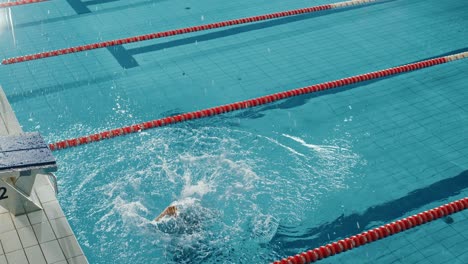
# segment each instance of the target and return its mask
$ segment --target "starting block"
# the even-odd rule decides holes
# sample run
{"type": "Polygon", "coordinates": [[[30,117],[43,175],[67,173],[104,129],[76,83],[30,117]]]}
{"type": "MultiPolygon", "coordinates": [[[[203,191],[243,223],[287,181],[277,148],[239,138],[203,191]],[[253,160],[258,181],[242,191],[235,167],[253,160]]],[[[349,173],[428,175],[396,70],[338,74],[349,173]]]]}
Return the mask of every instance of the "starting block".
{"type": "Polygon", "coordinates": [[[26,133],[16,135],[0,136],[0,206],[5,208],[14,215],[18,215],[43,209],[31,197],[31,193],[34,183],[37,174],[46,174],[52,172],[57,171],[57,166],[56,161],[50,150],[38,132],[26,133]]]}

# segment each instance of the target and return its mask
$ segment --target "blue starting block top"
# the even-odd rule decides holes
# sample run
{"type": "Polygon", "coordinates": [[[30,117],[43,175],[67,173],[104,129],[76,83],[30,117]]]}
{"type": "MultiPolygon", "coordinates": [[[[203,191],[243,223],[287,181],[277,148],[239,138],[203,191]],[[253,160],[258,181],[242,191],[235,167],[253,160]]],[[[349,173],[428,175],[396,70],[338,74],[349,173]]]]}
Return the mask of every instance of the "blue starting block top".
{"type": "Polygon", "coordinates": [[[11,136],[0,136],[0,174],[14,171],[43,170],[43,172],[52,172],[57,170],[56,161],[50,150],[39,133],[34,132],[32,133],[27,133],[11,136]]]}

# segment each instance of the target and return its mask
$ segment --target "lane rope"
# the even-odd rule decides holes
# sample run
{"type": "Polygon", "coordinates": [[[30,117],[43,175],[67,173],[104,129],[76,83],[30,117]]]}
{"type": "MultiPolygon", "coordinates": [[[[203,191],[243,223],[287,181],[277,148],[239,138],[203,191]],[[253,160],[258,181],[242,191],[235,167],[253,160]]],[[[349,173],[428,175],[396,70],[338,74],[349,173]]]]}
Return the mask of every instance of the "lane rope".
{"type": "Polygon", "coordinates": [[[388,76],[396,75],[401,73],[414,71],[457,60],[468,58],[468,52],[464,52],[457,54],[435,58],[405,65],[354,76],[346,78],[314,85],[281,92],[229,104],[167,117],[159,119],[110,130],[82,137],[69,139],[49,144],[49,147],[52,151],[74,147],[85,144],[128,134],[135,133],[145,130],[165,126],[171,124],[212,116],[267,104],[288,98],[335,88],[363,82],[388,76]]]}
{"type": "Polygon", "coordinates": [[[45,2],[50,0],[17,0],[19,1],[9,2],[0,3],[0,8],[4,8],[16,6],[31,4],[36,3],[45,2]]]}
{"type": "Polygon", "coordinates": [[[419,213],[373,229],[364,232],[311,250],[273,262],[273,264],[308,264],[358,247],[387,237],[415,227],[452,214],[464,210],[468,208],[468,197],[419,213]]]}
{"type": "Polygon", "coordinates": [[[243,24],[252,23],[284,17],[293,16],[316,12],[325,10],[334,9],[366,4],[375,2],[380,0],[353,0],[351,1],[347,1],[293,10],[280,12],[269,14],[231,20],[207,24],[160,32],[119,39],[72,47],[17,57],[4,59],[2,62],[3,65],[23,62],[58,56],[103,48],[112,46],[144,41],[153,39],[162,38],[178,35],[186,34],[194,32],[209,30],[243,24]]]}

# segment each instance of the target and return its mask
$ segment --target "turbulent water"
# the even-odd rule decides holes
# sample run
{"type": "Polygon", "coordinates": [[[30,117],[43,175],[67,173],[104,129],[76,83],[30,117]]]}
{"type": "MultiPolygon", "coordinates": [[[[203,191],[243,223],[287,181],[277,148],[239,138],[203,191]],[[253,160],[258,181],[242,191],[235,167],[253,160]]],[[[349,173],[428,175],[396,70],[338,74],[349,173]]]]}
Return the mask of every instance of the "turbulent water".
{"type": "Polygon", "coordinates": [[[319,144],[307,143],[304,139],[286,134],[275,134],[269,137],[227,127],[167,127],[85,147],[59,154],[62,168],[59,174],[61,189],[61,199],[75,231],[86,251],[96,251],[92,254],[103,256],[95,263],[105,263],[109,260],[142,263],[149,263],[163,260],[168,263],[209,263],[226,262],[239,263],[252,261],[259,262],[275,258],[275,253],[268,244],[280,224],[293,225],[303,220],[307,213],[313,212],[319,196],[334,189],[346,188],[346,182],[350,176],[349,170],[360,160],[345,139],[319,144]],[[180,216],[175,219],[164,219],[160,224],[151,221],[170,204],[176,204],[180,209],[180,216]],[[85,156],[94,160],[86,165],[75,162],[85,156]],[[85,223],[77,222],[84,214],[90,220],[85,223]]]}

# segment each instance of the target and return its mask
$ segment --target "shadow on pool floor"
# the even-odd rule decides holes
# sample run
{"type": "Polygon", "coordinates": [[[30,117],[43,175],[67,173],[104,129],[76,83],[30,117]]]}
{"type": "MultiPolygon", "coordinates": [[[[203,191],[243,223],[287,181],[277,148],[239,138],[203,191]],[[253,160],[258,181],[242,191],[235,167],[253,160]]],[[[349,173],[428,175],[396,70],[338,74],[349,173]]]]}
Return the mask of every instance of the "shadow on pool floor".
{"type": "Polygon", "coordinates": [[[453,196],[460,194],[462,190],[468,188],[468,170],[465,170],[456,176],[436,182],[428,186],[411,192],[406,196],[375,206],[369,208],[362,214],[356,213],[346,216],[342,215],[331,222],[323,224],[317,227],[307,228],[306,232],[301,234],[297,234],[298,227],[279,226],[277,234],[270,240],[270,245],[286,256],[296,254],[297,249],[312,248],[326,244],[333,241],[354,235],[363,231],[356,228],[356,223],[359,222],[362,229],[368,229],[371,222],[381,222],[388,223],[406,215],[407,213],[415,210],[437,201],[441,201],[453,196]],[[328,236],[333,233],[332,239],[328,236]]]}

